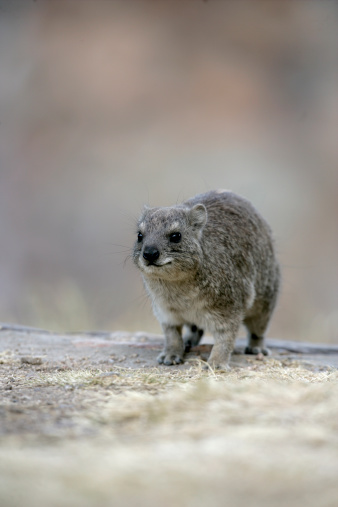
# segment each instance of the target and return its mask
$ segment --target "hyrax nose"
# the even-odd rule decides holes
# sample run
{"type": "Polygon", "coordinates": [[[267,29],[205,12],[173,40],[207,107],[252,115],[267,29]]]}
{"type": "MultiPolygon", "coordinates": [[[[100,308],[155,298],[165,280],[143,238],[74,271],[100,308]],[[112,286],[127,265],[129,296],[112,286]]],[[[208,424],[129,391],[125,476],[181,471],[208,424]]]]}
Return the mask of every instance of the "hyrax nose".
{"type": "Polygon", "coordinates": [[[158,249],[154,246],[147,246],[144,248],[143,255],[144,259],[145,259],[150,263],[154,263],[159,257],[160,253],[158,249]]]}

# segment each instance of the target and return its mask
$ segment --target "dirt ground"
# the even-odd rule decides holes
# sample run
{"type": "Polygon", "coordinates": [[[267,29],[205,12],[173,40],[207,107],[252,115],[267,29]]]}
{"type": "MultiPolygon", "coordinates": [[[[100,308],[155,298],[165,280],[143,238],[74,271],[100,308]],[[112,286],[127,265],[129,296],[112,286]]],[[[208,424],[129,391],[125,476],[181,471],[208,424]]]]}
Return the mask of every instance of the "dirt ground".
{"type": "Polygon", "coordinates": [[[162,345],[162,338],[141,333],[85,333],[59,335],[36,330],[4,325],[0,329],[0,503],[1,507],[66,506],[186,506],[223,505],[336,507],[338,494],[338,347],[325,347],[270,340],[272,355],[258,358],[243,355],[244,340],[238,340],[236,352],[232,359],[230,373],[202,369],[211,347],[208,338],[188,354],[184,365],[170,367],[156,366],[156,356],[162,345]]]}

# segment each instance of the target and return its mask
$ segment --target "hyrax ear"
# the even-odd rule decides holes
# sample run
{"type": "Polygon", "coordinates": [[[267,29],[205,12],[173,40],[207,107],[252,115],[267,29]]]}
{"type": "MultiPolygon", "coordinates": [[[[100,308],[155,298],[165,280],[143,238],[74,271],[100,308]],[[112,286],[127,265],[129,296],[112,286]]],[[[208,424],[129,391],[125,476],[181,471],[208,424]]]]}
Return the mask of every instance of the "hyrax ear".
{"type": "Polygon", "coordinates": [[[142,217],[145,217],[151,209],[152,208],[144,204],[143,207],[141,214],[142,217]]]}
{"type": "Polygon", "coordinates": [[[207,221],[207,212],[206,207],[202,204],[197,204],[191,208],[189,212],[189,220],[192,227],[197,231],[197,230],[201,230],[203,228],[207,221]]]}

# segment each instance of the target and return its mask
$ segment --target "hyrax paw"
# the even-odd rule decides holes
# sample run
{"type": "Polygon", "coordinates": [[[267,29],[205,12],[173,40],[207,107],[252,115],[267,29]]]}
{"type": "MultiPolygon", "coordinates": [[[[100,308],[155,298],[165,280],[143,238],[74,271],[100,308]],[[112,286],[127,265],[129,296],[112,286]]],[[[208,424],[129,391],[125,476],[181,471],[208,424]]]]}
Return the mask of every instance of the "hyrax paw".
{"type": "Polygon", "coordinates": [[[224,362],[219,362],[211,361],[209,360],[203,367],[204,370],[210,370],[210,369],[214,370],[223,371],[230,371],[231,369],[228,363],[224,362]]]}
{"type": "Polygon", "coordinates": [[[163,364],[168,366],[171,365],[181,364],[183,363],[183,359],[181,355],[177,354],[173,354],[164,352],[162,352],[158,355],[157,360],[159,364],[163,364]]]}
{"type": "Polygon", "coordinates": [[[269,349],[262,347],[253,347],[247,346],[245,349],[245,354],[256,355],[260,354],[260,353],[266,356],[270,354],[270,353],[269,349]]]}

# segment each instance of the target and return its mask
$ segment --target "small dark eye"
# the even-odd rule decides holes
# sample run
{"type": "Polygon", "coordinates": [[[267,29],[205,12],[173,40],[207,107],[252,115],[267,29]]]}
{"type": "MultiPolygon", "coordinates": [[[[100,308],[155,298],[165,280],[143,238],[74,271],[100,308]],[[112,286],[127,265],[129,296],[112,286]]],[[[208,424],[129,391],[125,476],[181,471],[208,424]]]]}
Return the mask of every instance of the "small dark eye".
{"type": "Polygon", "coordinates": [[[181,241],[181,234],[180,232],[177,232],[170,234],[169,238],[170,240],[171,241],[169,242],[178,243],[181,241]]]}
{"type": "Polygon", "coordinates": [[[143,238],[143,236],[141,232],[138,232],[137,238],[139,243],[142,242],[143,238]]]}

